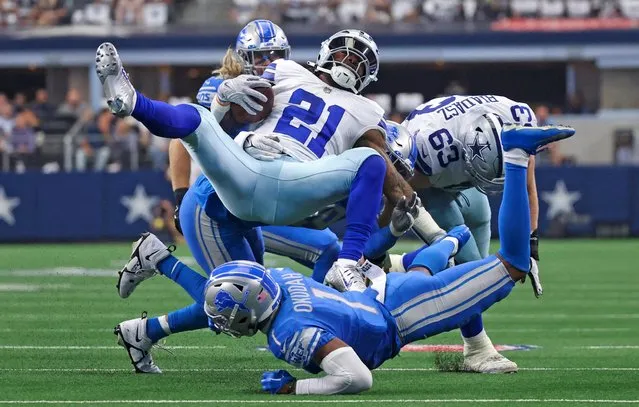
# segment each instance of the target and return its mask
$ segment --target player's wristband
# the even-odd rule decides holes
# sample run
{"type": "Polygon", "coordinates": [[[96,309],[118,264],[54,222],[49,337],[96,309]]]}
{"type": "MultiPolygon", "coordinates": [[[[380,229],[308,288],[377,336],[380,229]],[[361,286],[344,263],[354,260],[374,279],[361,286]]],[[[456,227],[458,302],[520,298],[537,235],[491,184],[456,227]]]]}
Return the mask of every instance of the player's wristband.
{"type": "Polygon", "coordinates": [[[537,261],[539,261],[539,241],[538,232],[536,228],[531,234],[530,237],[530,249],[531,257],[537,261]]]}
{"type": "Polygon", "coordinates": [[[175,202],[177,206],[181,205],[183,199],[188,190],[188,188],[179,188],[175,190],[174,191],[175,202]]]}

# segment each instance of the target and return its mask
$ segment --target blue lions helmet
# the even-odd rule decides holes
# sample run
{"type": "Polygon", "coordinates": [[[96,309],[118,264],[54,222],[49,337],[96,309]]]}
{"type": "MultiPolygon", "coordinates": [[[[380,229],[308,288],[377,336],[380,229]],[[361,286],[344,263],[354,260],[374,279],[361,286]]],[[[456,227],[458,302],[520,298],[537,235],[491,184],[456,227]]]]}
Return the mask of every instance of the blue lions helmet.
{"type": "Polygon", "coordinates": [[[391,121],[385,120],[387,150],[388,156],[398,172],[406,179],[411,178],[414,174],[415,163],[418,153],[415,141],[415,136],[410,134],[407,128],[401,124],[391,121]]]}
{"type": "Polygon", "coordinates": [[[281,289],[263,266],[257,263],[248,261],[231,261],[218,267],[212,272],[205,289],[205,297],[204,310],[216,330],[234,337],[247,336],[252,336],[261,328],[268,325],[268,320],[278,308],[281,300],[281,289]]]}
{"type": "Polygon", "coordinates": [[[243,61],[246,74],[259,74],[254,71],[257,60],[267,60],[272,61],[279,58],[288,59],[290,56],[291,48],[284,32],[280,27],[269,20],[255,20],[248,23],[240,32],[237,37],[235,49],[237,53],[243,61]]]}
{"type": "Polygon", "coordinates": [[[484,193],[496,193],[503,190],[504,178],[504,168],[503,153],[500,138],[503,124],[500,117],[491,113],[487,113],[476,119],[463,137],[462,149],[466,173],[472,178],[473,185],[479,190],[484,193]]]}

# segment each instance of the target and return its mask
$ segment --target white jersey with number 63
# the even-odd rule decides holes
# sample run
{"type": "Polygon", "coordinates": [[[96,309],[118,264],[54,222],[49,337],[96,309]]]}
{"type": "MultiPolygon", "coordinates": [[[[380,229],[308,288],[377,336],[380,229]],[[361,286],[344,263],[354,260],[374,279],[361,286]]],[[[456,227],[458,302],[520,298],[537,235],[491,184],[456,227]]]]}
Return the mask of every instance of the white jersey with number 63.
{"type": "MultiPolygon", "coordinates": [[[[515,123],[536,126],[537,122],[532,109],[525,103],[517,102],[501,96],[488,95],[466,96],[455,95],[431,100],[414,109],[407,117],[403,123],[408,129],[410,133],[416,135],[416,143],[418,154],[416,166],[420,171],[429,176],[430,183],[433,187],[447,189],[470,187],[471,177],[465,172],[462,154],[462,148],[465,134],[471,131],[472,123],[484,114],[491,113],[498,115],[506,123],[515,123]]],[[[484,145],[474,146],[481,152],[483,150],[501,148],[501,145],[484,145]]]]}

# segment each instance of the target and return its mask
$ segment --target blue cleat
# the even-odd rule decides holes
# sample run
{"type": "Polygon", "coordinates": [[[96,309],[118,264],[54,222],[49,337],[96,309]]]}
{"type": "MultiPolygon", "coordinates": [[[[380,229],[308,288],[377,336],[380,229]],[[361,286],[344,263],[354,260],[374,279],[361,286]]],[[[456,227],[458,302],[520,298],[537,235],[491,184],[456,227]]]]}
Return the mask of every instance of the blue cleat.
{"type": "Polygon", "coordinates": [[[568,138],[575,134],[575,129],[567,126],[558,125],[531,127],[527,127],[514,124],[504,124],[501,133],[501,140],[504,151],[508,151],[514,149],[519,148],[531,155],[535,155],[544,146],[550,143],[568,138]]]}
{"type": "Polygon", "coordinates": [[[471,232],[469,228],[465,225],[461,225],[453,228],[447,233],[446,237],[450,237],[456,239],[458,242],[458,246],[456,251],[453,255],[459,252],[463,246],[467,243],[471,236],[471,232]]]}

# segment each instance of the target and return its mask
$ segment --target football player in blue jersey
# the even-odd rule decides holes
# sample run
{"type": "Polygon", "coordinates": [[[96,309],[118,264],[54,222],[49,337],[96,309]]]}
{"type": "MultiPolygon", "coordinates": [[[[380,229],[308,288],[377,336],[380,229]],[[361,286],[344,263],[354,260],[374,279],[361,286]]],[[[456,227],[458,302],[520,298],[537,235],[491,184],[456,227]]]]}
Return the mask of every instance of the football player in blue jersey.
{"type": "MultiPolygon", "coordinates": [[[[203,174],[197,178],[190,189],[192,160],[181,140],[171,140],[169,148],[171,179],[176,201],[175,219],[178,230],[182,232],[191,251],[201,268],[209,273],[217,266],[229,260],[254,260],[262,264],[263,250],[288,257],[314,270],[314,277],[321,281],[337,258],[341,247],[335,234],[328,227],[322,230],[285,226],[264,226],[260,228],[244,224],[227,211],[217,197],[209,180],[203,174]]],[[[235,49],[229,49],[223,59],[221,68],[213,72],[213,76],[207,79],[198,91],[196,98],[199,104],[209,109],[216,96],[218,88],[224,80],[234,78],[242,74],[262,75],[269,64],[279,58],[288,59],[291,49],[287,37],[280,27],[268,20],[256,20],[248,23],[238,34],[235,49]]],[[[222,122],[222,127],[232,138],[241,131],[248,130],[249,124],[229,128],[222,122]]]]}
{"type": "MultiPolygon", "coordinates": [[[[261,382],[263,390],[275,394],[338,394],[357,393],[370,389],[372,385],[371,370],[397,355],[403,345],[460,327],[508,295],[516,282],[526,279],[530,269],[530,223],[526,182],[529,157],[546,144],[572,136],[575,130],[564,126],[530,127],[506,125],[501,133],[504,152],[505,183],[499,217],[501,249],[485,259],[446,268],[449,258],[455,255],[470,237],[468,227],[460,226],[450,231],[444,239],[420,251],[412,261],[407,273],[380,274],[380,278],[363,292],[339,292],[289,269],[266,269],[255,262],[233,261],[216,268],[207,279],[184,265],[155,237],[148,239],[156,241],[154,247],[148,246],[136,254],[143,268],[158,270],[180,284],[206,312],[212,329],[235,337],[255,335],[259,330],[267,336],[269,349],[276,357],[311,373],[325,372],[323,377],[297,380],[285,370],[264,372],[261,382]]],[[[135,348],[130,351],[132,362],[153,364],[148,353],[135,348]]],[[[145,335],[143,330],[134,332],[126,332],[126,336],[145,335]]],[[[132,326],[121,326],[124,331],[134,330],[132,326]]],[[[364,263],[365,268],[374,267],[369,263],[364,263]]]]}

